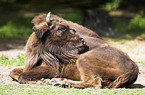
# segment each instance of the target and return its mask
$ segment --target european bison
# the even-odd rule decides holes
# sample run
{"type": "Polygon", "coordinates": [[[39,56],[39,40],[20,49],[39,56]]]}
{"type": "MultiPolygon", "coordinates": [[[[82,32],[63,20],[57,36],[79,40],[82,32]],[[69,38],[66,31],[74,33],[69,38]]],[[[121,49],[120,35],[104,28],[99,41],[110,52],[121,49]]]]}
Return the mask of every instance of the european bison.
{"type": "Polygon", "coordinates": [[[34,31],[29,38],[26,45],[26,54],[27,62],[24,68],[18,68],[11,71],[10,76],[14,79],[21,83],[30,83],[31,81],[35,81],[39,80],[43,78],[65,78],[69,80],[65,81],[72,86],[78,88],[96,87],[103,88],[108,88],[127,87],[135,82],[137,78],[139,70],[137,65],[130,59],[128,55],[110,44],[101,39],[97,34],[90,30],[82,26],[63,19],[52,14],[50,19],[50,14],[46,15],[47,14],[42,14],[36,17],[31,21],[35,24],[33,28],[34,31]]]}

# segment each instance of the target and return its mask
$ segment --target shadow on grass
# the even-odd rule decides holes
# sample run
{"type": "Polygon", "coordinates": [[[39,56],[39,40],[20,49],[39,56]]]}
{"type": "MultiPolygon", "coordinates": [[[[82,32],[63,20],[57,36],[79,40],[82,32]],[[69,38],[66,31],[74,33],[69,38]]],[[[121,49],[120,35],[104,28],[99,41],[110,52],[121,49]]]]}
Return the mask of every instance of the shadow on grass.
{"type": "Polygon", "coordinates": [[[133,84],[127,88],[132,89],[142,88],[145,88],[145,86],[141,84],[133,84]]]}

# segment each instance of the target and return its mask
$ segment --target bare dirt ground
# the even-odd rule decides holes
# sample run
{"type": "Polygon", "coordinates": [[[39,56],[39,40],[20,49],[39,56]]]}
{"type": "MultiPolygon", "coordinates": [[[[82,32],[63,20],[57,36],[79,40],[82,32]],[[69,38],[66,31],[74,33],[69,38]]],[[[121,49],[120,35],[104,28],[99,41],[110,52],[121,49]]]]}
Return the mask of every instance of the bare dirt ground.
{"type": "MultiPolygon", "coordinates": [[[[143,42],[139,41],[127,41],[123,43],[113,42],[111,43],[113,44],[117,47],[119,48],[128,54],[133,61],[137,62],[138,65],[139,67],[139,75],[137,81],[129,88],[136,88],[145,89],[145,63],[144,65],[140,63],[138,63],[139,62],[145,62],[145,40],[144,42],[142,41],[143,42]]],[[[5,47],[1,45],[0,46],[0,57],[3,53],[4,54],[10,57],[15,57],[20,53],[25,53],[24,49],[24,45],[14,46],[16,45],[11,45],[9,46],[14,48],[5,49],[5,47]]],[[[16,68],[16,66],[5,66],[7,67],[0,66],[0,83],[18,83],[13,81],[12,80],[9,76],[9,72],[14,68],[16,68]]]]}

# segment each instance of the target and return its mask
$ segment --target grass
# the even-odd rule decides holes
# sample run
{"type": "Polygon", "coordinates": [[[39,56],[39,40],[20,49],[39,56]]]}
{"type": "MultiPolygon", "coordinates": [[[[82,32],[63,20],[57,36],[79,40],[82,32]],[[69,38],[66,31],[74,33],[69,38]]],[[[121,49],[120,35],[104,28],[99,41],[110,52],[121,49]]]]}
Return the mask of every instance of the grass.
{"type": "Polygon", "coordinates": [[[26,61],[25,56],[24,54],[20,54],[20,52],[16,58],[11,58],[11,59],[5,55],[3,53],[0,57],[0,66],[10,66],[8,65],[13,66],[21,66],[25,65],[26,61]]]}
{"type": "MultiPolygon", "coordinates": [[[[56,86],[47,85],[41,84],[43,85],[33,84],[14,84],[0,83],[0,95],[144,95],[145,93],[145,89],[84,89],[68,88],[63,88],[56,86]]],[[[0,65],[3,66],[13,65],[14,66],[20,66],[24,65],[26,60],[25,61],[25,56],[24,54],[20,54],[16,57],[18,58],[11,58],[11,59],[5,55],[2,55],[0,58],[0,63],[1,63],[0,65]]],[[[136,63],[141,63],[145,65],[145,62],[138,62],[136,63]]]]}
{"type": "MultiPolygon", "coordinates": [[[[11,59],[7,56],[3,54],[0,56],[0,66],[24,66],[26,62],[25,55],[24,54],[20,54],[15,58],[12,57],[11,59]]],[[[145,65],[145,62],[141,61],[135,61],[135,63],[140,63],[144,65],[145,65]]]]}
{"type": "Polygon", "coordinates": [[[142,41],[136,41],[124,39],[118,38],[103,38],[108,42],[114,44],[119,48],[121,48],[128,47],[130,50],[138,47],[138,45],[143,44],[144,46],[144,42],[142,41]]]}
{"type": "Polygon", "coordinates": [[[139,61],[135,61],[136,63],[140,63],[144,65],[145,65],[145,62],[139,61]]]}
{"type": "Polygon", "coordinates": [[[3,95],[143,95],[145,94],[145,90],[143,89],[132,89],[134,90],[130,89],[82,89],[68,88],[64,88],[48,85],[27,85],[11,84],[0,84],[0,94],[3,95]]]}

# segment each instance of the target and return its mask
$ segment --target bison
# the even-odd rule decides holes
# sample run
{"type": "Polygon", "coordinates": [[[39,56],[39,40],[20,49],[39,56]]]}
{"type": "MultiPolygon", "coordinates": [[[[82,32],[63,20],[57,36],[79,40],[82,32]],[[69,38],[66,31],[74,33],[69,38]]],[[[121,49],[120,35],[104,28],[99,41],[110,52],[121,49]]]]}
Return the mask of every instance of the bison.
{"type": "Polygon", "coordinates": [[[50,18],[50,12],[48,15],[44,14],[39,15],[35,17],[31,22],[34,23],[33,32],[29,38],[26,44],[26,56],[27,62],[24,68],[17,68],[11,71],[10,74],[11,77],[16,80],[20,83],[29,83],[40,80],[42,78],[46,79],[51,78],[66,78],[65,82],[70,84],[70,86],[78,88],[96,87],[103,88],[110,88],[127,87],[135,82],[138,76],[138,66],[130,59],[128,55],[119,49],[110,44],[105,41],[94,32],[82,26],[72,22],[64,20],[65,19],[52,14],[50,18]]]}

